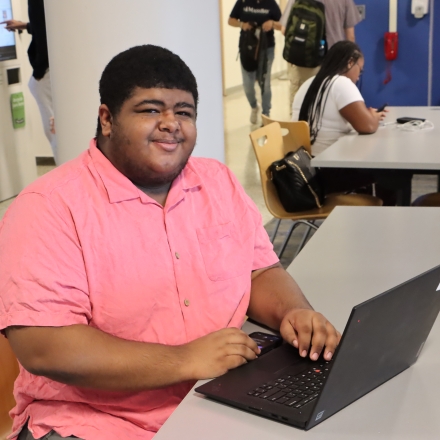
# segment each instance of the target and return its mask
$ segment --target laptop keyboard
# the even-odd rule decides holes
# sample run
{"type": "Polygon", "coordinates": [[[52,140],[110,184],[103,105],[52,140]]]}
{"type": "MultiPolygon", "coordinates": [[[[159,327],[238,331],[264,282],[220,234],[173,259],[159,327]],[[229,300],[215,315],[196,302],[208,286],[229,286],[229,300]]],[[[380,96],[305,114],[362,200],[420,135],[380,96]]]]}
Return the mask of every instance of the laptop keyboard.
{"type": "Polygon", "coordinates": [[[325,361],[296,375],[285,375],[275,380],[263,384],[249,391],[247,394],[253,396],[286,406],[298,409],[317,398],[321,390],[329,369],[329,362],[325,361]]]}

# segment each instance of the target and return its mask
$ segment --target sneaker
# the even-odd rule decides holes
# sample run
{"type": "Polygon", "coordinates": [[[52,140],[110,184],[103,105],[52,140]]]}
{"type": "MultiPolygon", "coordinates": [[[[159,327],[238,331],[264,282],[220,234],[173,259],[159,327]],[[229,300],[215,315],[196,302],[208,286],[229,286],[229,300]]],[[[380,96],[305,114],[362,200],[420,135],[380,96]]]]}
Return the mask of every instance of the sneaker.
{"type": "Polygon", "coordinates": [[[251,113],[250,120],[251,124],[254,124],[254,126],[257,122],[257,118],[259,109],[259,105],[257,103],[256,107],[251,109],[251,113]]]}

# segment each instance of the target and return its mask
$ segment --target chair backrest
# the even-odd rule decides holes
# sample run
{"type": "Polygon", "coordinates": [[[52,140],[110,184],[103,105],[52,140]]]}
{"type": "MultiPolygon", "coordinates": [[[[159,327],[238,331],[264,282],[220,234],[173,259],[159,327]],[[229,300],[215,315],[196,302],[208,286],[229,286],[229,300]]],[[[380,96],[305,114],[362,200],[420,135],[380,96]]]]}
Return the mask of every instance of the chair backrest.
{"type": "Polygon", "coordinates": [[[263,126],[269,125],[270,123],[277,122],[279,123],[282,129],[287,130],[283,135],[284,145],[284,149],[285,153],[292,151],[296,151],[299,147],[304,146],[311,155],[311,145],[309,125],[306,121],[277,121],[262,115],[263,126]]]}
{"type": "Polygon", "coordinates": [[[270,178],[268,170],[269,166],[275,161],[284,157],[284,150],[283,139],[280,124],[275,122],[262,127],[250,133],[250,136],[259,167],[263,192],[266,205],[270,213],[277,218],[291,218],[294,214],[286,212],[281,204],[275,187],[270,178]]]}
{"type": "Polygon", "coordinates": [[[8,340],[0,334],[0,439],[4,439],[11,431],[12,421],[8,414],[11,409],[16,404],[13,396],[13,385],[19,371],[18,362],[10,347],[8,340]]]}

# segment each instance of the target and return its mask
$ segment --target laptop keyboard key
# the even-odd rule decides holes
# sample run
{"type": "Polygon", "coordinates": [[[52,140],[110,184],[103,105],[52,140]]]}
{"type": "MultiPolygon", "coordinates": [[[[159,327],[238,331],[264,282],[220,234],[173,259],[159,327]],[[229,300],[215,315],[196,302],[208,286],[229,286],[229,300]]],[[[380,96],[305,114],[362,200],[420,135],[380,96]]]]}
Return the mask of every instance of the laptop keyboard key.
{"type": "Polygon", "coordinates": [[[283,392],[279,392],[269,397],[268,400],[273,402],[277,400],[278,398],[283,397],[287,394],[283,392]]]}
{"type": "Polygon", "coordinates": [[[248,395],[257,397],[298,409],[310,402],[318,397],[329,370],[328,362],[322,362],[319,366],[313,367],[308,370],[301,371],[301,373],[294,376],[290,375],[286,375],[272,381],[267,382],[248,392],[248,395]]]}
{"type": "Polygon", "coordinates": [[[292,407],[300,401],[300,399],[296,398],[288,400],[285,404],[287,406],[292,407]]]}
{"type": "Polygon", "coordinates": [[[275,388],[272,389],[267,391],[266,391],[259,396],[261,398],[266,399],[275,394],[279,392],[279,390],[275,388]]]}

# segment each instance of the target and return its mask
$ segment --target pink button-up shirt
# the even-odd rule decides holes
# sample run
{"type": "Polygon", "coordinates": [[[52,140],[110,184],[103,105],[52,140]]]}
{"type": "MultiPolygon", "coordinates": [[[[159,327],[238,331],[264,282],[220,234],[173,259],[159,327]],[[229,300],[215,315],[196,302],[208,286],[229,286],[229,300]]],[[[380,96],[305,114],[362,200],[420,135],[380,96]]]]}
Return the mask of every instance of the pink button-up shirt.
{"type": "MultiPolygon", "coordinates": [[[[0,329],[15,325],[28,326],[60,326],[86,324],[123,339],[172,345],[183,344],[221,328],[242,326],[249,302],[252,270],[270,266],[278,261],[263,226],[257,209],[232,174],[224,165],[210,159],[192,158],[173,183],[164,207],[153,200],[113,167],[92,141],[89,149],[80,156],[39,179],[24,190],[13,203],[0,224],[0,329]]],[[[63,436],[73,435],[88,440],[150,439],[194,384],[184,383],[158,390],[138,392],[105,392],[75,387],[32,375],[21,367],[14,391],[17,404],[10,414],[14,419],[12,439],[28,419],[34,437],[41,437],[53,428],[63,436]]]]}

